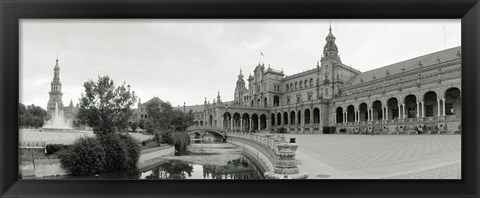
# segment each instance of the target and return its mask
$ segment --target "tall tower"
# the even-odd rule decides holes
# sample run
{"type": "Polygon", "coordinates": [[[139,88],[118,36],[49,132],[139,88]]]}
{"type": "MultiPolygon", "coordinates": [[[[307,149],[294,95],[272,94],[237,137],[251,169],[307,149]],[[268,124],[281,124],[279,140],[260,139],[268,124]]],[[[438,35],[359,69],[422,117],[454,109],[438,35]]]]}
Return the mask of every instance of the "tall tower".
{"type": "Polygon", "coordinates": [[[54,75],[53,79],[51,83],[51,89],[49,93],[49,100],[47,106],[47,111],[50,116],[53,111],[55,111],[55,107],[57,103],[58,104],[58,108],[59,110],[63,110],[63,106],[62,97],[63,93],[61,91],[62,83],[61,85],[60,78],[60,68],[58,62],[58,57],[57,55],[56,64],[54,68],[54,75]]]}
{"type": "Polygon", "coordinates": [[[338,48],[335,42],[336,39],[332,32],[331,24],[330,26],[329,33],[326,38],[326,42],[321,59],[321,74],[320,78],[324,81],[319,84],[323,84],[322,93],[323,98],[328,99],[332,99],[335,94],[338,90],[336,90],[335,83],[337,79],[337,72],[335,68],[337,64],[341,64],[340,58],[338,54],[338,48]]]}
{"type": "Polygon", "coordinates": [[[247,90],[244,79],[243,78],[242,70],[240,68],[240,74],[238,75],[238,79],[236,83],[236,86],[234,94],[234,104],[239,105],[243,104],[244,103],[243,96],[246,92],[247,94],[247,90]]]}

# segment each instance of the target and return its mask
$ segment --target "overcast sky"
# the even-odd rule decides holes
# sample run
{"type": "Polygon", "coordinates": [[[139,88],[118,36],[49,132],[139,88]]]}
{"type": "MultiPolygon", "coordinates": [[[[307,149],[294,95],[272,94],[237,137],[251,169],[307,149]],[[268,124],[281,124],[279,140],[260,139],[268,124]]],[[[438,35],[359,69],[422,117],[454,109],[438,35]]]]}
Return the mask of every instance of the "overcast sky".
{"type": "Polygon", "coordinates": [[[330,22],[335,36],[342,62],[361,71],[366,71],[448,48],[459,46],[461,42],[460,27],[460,20],[287,20],[120,20],[53,20],[23,19],[20,25],[20,103],[33,104],[46,108],[57,53],[59,61],[64,104],[68,105],[71,99],[76,105],[82,91],[82,83],[91,79],[96,80],[99,76],[108,75],[118,84],[126,81],[144,102],[156,96],[165,101],[170,101],[174,106],[183,105],[203,104],[205,96],[210,102],[220,90],[223,101],[233,100],[233,94],[240,67],[247,78],[260,60],[275,69],[283,69],[286,75],[290,75],[314,68],[322,53],[330,22]],[[259,56],[262,51],[265,57],[259,56]]]}

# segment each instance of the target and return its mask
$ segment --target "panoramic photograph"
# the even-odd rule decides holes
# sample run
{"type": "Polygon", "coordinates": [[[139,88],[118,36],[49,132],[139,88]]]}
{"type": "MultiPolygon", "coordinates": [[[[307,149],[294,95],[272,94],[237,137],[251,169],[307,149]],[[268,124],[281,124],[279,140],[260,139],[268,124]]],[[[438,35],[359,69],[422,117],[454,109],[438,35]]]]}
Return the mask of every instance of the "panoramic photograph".
{"type": "Polygon", "coordinates": [[[247,180],[281,179],[461,179],[462,94],[461,89],[462,60],[461,41],[461,19],[385,20],[305,19],[300,20],[254,19],[21,19],[20,24],[20,57],[18,120],[19,125],[18,164],[20,179],[63,180],[129,179],[142,180],[224,179],[247,180]]]}

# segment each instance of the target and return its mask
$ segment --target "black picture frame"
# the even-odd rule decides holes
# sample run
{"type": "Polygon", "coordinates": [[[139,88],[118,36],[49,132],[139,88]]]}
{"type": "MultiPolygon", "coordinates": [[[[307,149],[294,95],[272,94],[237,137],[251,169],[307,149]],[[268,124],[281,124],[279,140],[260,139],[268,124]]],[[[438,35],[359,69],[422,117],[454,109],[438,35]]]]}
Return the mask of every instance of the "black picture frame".
{"type": "Polygon", "coordinates": [[[282,0],[194,0],[132,1],[54,0],[0,0],[0,44],[1,48],[0,91],[0,197],[165,197],[465,197],[479,197],[479,127],[479,88],[480,66],[479,62],[480,32],[480,5],[477,0],[326,0],[282,0]],[[370,19],[387,18],[431,19],[436,18],[462,18],[462,103],[464,108],[462,116],[462,180],[307,180],[217,181],[213,180],[203,181],[191,180],[181,181],[95,180],[91,181],[65,180],[18,180],[18,123],[19,79],[19,19],[26,18],[62,18],[66,19],[83,18],[239,18],[257,19],[276,18],[293,18],[297,19],[318,18],[366,18],[370,19]]]}

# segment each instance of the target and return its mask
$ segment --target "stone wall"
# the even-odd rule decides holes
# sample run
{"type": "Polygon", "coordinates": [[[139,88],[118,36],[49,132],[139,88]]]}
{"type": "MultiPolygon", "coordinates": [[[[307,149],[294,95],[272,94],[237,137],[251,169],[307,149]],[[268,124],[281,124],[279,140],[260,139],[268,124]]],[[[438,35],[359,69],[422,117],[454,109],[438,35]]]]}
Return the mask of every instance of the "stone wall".
{"type": "Polygon", "coordinates": [[[243,148],[245,153],[249,155],[251,157],[255,159],[258,164],[256,165],[260,165],[265,172],[274,170],[275,158],[273,153],[263,146],[253,141],[246,139],[230,136],[228,136],[227,141],[243,148]]]}

